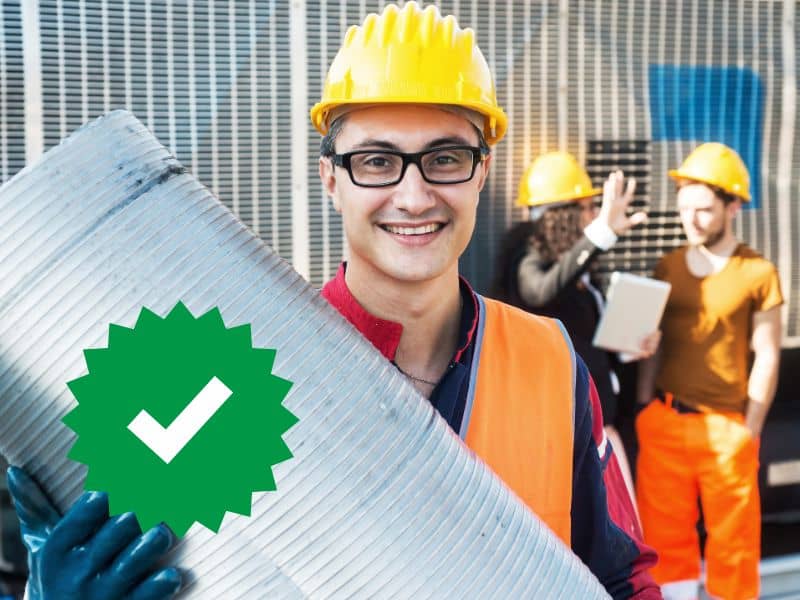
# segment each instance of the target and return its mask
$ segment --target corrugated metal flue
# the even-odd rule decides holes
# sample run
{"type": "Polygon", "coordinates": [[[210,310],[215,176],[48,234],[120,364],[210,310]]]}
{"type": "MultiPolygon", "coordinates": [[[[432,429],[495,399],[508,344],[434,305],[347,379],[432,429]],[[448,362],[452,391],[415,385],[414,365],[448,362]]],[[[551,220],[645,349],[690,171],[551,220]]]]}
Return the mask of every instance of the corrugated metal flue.
{"type": "MultiPolygon", "coordinates": [[[[106,346],[109,323],[132,326],[143,304],[163,316],[180,299],[196,316],[217,305],[228,327],[251,322],[254,345],[278,349],[274,373],[295,382],[285,404],[300,420],[284,437],[295,457],[275,468],[278,492],[255,495],[252,518],[228,514],[218,535],[198,526],[192,528],[171,557],[192,573],[185,598],[606,598],[591,574],[466,448],[408,383],[288,265],[260,241],[182,167],[132,115],[118,110],[82,128],[0,189],[0,450],[14,464],[25,466],[43,484],[62,509],[79,495],[86,470],[65,457],[75,437],[59,420],[75,403],[65,383],[86,373],[82,349],[106,346]]],[[[209,471],[207,485],[214,486],[214,473],[209,471]]]]}

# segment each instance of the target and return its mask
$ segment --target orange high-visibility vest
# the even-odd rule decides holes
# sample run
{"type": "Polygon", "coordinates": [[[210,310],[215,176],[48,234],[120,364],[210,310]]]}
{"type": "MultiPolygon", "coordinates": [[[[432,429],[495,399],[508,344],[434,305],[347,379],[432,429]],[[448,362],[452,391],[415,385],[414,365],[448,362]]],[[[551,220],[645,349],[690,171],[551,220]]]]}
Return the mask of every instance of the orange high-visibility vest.
{"type": "Polygon", "coordinates": [[[570,547],[574,419],[575,356],[569,338],[558,321],[534,315],[496,301],[478,296],[479,320],[469,390],[461,434],[467,445],[570,547]]]}

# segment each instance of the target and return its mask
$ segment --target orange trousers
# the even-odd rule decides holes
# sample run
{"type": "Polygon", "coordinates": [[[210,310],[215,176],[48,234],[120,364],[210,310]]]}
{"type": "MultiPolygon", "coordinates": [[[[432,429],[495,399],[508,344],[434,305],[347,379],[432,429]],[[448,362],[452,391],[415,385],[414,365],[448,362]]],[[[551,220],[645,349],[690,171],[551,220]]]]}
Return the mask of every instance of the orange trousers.
{"type": "Polygon", "coordinates": [[[711,596],[728,600],[748,600],[758,597],[761,523],[758,484],[758,441],[752,437],[741,415],[725,413],[681,414],[654,399],[637,417],[636,429],[640,447],[637,463],[636,489],[645,542],[655,548],[659,556],[658,564],[650,571],[659,584],[687,580],[699,580],[701,559],[696,525],[699,519],[698,496],[701,500],[707,537],[705,549],[706,571],[706,589],[711,596]]]}

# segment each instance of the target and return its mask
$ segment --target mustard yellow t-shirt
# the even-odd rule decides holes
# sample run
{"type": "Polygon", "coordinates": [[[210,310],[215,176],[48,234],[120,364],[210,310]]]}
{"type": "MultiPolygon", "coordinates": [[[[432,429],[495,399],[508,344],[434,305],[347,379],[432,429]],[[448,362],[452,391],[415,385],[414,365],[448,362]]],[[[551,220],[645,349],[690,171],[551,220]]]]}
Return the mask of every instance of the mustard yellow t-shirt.
{"type": "Polygon", "coordinates": [[[745,412],[747,400],[747,386],[751,361],[749,345],[752,331],[752,317],[754,313],[768,310],[783,303],[778,275],[774,265],[748,246],[741,243],[720,272],[701,278],[691,275],[686,262],[687,246],[662,257],[656,268],[654,277],[671,283],[672,287],[662,322],[662,361],[656,384],[659,389],[673,393],[677,399],[691,406],[723,411],[745,412]]]}

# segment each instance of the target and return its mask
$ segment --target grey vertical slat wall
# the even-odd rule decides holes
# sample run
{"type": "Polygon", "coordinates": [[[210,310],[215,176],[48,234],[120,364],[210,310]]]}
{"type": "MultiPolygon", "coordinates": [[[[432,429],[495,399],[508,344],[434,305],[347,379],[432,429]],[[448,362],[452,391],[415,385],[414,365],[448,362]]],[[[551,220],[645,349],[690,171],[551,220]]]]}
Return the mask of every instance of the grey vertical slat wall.
{"type": "MultiPolygon", "coordinates": [[[[796,261],[790,270],[791,281],[782,281],[784,291],[789,301],[789,316],[786,330],[788,335],[800,338],[800,235],[798,231],[800,224],[800,168],[800,110],[796,109],[794,115],[794,131],[791,162],[787,167],[790,171],[790,202],[789,209],[791,222],[788,226],[792,234],[788,253],[796,261]]],[[[800,86],[800,30],[797,24],[800,17],[800,12],[796,9],[794,17],[795,21],[795,31],[794,50],[795,58],[794,71],[795,83],[794,88],[796,92],[800,86]]]]}
{"type": "MultiPolygon", "coordinates": [[[[516,169],[515,142],[520,136],[514,131],[510,131],[510,135],[494,149],[495,170],[485,185],[478,208],[477,225],[473,239],[462,261],[462,273],[480,290],[486,290],[491,282],[495,252],[510,221],[510,206],[513,201],[514,187],[510,184],[508,173],[516,169]]],[[[460,25],[472,27],[477,33],[477,41],[495,75],[495,83],[499,102],[508,113],[511,127],[522,113],[509,99],[509,85],[513,85],[515,71],[514,66],[519,57],[514,46],[514,39],[521,39],[521,21],[511,22],[509,32],[509,20],[512,16],[513,2],[478,3],[470,2],[467,17],[460,25]]],[[[461,12],[466,8],[462,1],[461,12]]]]}
{"type": "Polygon", "coordinates": [[[0,4],[0,178],[4,181],[25,166],[25,122],[24,99],[24,73],[22,39],[21,6],[19,1],[6,1],[0,4]]]}
{"type": "MultiPolygon", "coordinates": [[[[785,2],[751,1],[650,0],[638,3],[621,0],[549,0],[542,2],[495,2],[483,7],[479,27],[479,43],[487,57],[494,60],[499,99],[510,115],[509,136],[497,147],[494,173],[482,198],[476,234],[461,267],[480,290],[487,290],[492,278],[495,252],[506,225],[524,218],[524,212],[512,206],[517,183],[528,161],[543,150],[568,149],[586,163],[598,186],[608,171],[617,167],[636,172],[642,169],[636,203],[650,208],[653,218],[648,226],[624,238],[604,259],[603,272],[619,269],[648,274],[658,257],[683,241],[674,207],[674,190],[666,172],[676,167],[700,140],[653,140],[649,93],[649,66],[654,65],[710,66],[750,69],[759,76],[765,93],[761,118],[760,208],[742,211],[737,223],[737,234],[779,265],[788,299],[787,342],[796,345],[800,331],[798,235],[780,239],[779,214],[791,214],[793,233],[800,222],[800,207],[791,200],[800,194],[800,166],[797,142],[792,149],[790,194],[779,199],[776,176],[779,170],[783,75],[785,2]],[[614,151],[615,141],[621,145],[646,143],[645,154],[614,151]],[[782,244],[792,245],[792,252],[781,252],[782,244]]],[[[723,104],[731,119],[749,118],[741,100],[730,93],[723,104]]],[[[470,3],[461,2],[458,8],[463,25],[473,25],[470,3]]],[[[794,132],[798,132],[796,110],[794,132]]]]}
{"type": "MultiPolygon", "coordinates": [[[[336,269],[346,252],[342,222],[323,190],[318,175],[317,164],[321,137],[315,129],[309,125],[308,146],[309,168],[308,184],[309,196],[309,240],[310,280],[319,287],[335,275],[336,269]]],[[[307,77],[309,110],[320,99],[327,68],[338,50],[348,26],[361,20],[368,10],[362,10],[357,3],[340,3],[312,0],[306,3],[307,27],[307,50],[308,70],[307,77]]],[[[373,11],[377,10],[377,2],[368,8],[373,11]]]]}
{"type": "Polygon", "coordinates": [[[286,258],[291,261],[290,106],[289,37],[289,8],[286,2],[253,0],[209,1],[40,0],[39,6],[42,56],[43,118],[45,149],[53,145],[85,121],[116,107],[132,110],[167,147],[251,227],[286,258]]]}
{"type": "MultiPolygon", "coordinates": [[[[499,100],[510,116],[509,136],[496,148],[494,169],[480,200],[476,233],[462,260],[461,269],[480,291],[489,290],[496,251],[508,226],[525,217],[513,204],[519,179],[530,160],[546,150],[570,150],[586,164],[596,184],[616,165],[635,170],[640,180],[636,203],[651,208],[651,224],[625,239],[604,260],[603,273],[617,268],[646,273],[660,254],[681,242],[671,185],[666,175],[696,143],[696,139],[656,140],[651,120],[649,68],[653,65],[689,65],[744,68],[756,73],[763,88],[759,209],[742,212],[736,233],[779,264],[789,300],[787,331],[791,344],[800,343],[800,241],[800,223],[800,155],[798,110],[788,114],[795,133],[787,130],[786,72],[798,69],[797,8],[791,0],[441,0],[437,6],[477,31],[479,44],[496,74],[499,100]],[[780,172],[789,173],[789,191],[777,181],[780,172]],[[788,36],[784,23],[793,20],[793,34],[788,36]],[[794,57],[784,57],[788,46],[794,49],[794,57]],[[792,138],[781,146],[781,133],[792,138]]],[[[39,0],[44,147],[48,148],[86,120],[112,108],[127,107],[140,117],[191,170],[285,258],[292,261],[292,159],[308,162],[308,254],[311,282],[318,286],[331,277],[346,251],[341,221],[324,194],[316,174],[319,137],[309,124],[306,157],[291,157],[291,89],[293,78],[304,78],[308,89],[306,111],[320,96],[322,80],[348,25],[360,22],[367,12],[380,12],[385,0],[307,0],[293,4],[286,0],[39,0]],[[307,65],[293,73],[290,58],[290,16],[295,5],[304,7],[307,65]]],[[[22,32],[19,1],[2,2],[0,37],[0,176],[6,180],[24,165],[22,32]]],[[[726,97],[723,110],[738,111],[736,97],[726,97]]]]}

